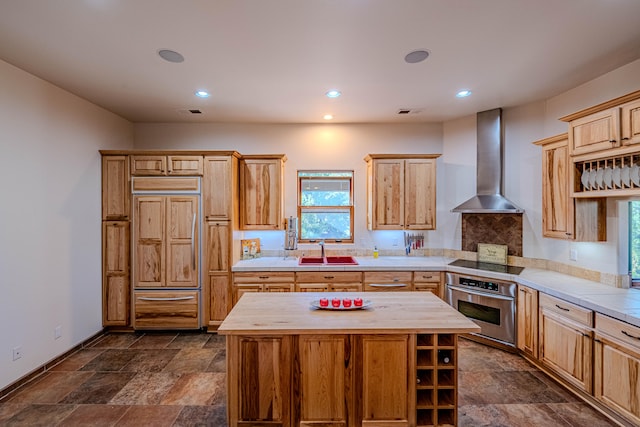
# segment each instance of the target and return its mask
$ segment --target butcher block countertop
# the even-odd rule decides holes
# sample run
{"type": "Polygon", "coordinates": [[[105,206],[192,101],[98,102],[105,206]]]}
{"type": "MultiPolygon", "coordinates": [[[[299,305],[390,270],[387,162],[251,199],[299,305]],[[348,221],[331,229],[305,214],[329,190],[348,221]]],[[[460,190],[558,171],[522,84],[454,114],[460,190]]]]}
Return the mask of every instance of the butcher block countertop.
{"type": "Polygon", "coordinates": [[[311,303],[329,295],[325,293],[263,293],[247,293],[243,295],[218,329],[218,333],[232,335],[276,335],[325,334],[393,334],[406,333],[431,334],[480,332],[479,327],[447,304],[429,292],[414,293],[398,292],[371,293],[355,292],[342,293],[336,292],[330,294],[329,298],[361,298],[370,305],[366,308],[350,310],[315,309],[311,303]]]}

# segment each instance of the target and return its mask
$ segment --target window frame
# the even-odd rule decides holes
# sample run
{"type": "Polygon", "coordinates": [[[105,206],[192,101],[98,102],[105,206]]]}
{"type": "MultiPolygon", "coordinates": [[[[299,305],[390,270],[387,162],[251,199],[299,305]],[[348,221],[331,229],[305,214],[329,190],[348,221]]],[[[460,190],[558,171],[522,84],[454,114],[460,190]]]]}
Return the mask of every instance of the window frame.
{"type": "MultiPolygon", "coordinates": [[[[628,265],[627,263],[630,285],[630,287],[635,288],[640,288],[640,277],[634,277],[633,274],[632,264],[634,251],[633,248],[633,225],[634,221],[633,210],[633,205],[636,204],[640,206],[640,200],[630,200],[628,204],[628,246],[628,265]]],[[[636,256],[640,256],[639,252],[636,256]]]]}
{"type": "Polygon", "coordinates": [[[322,241],[326,243],[351,244],[355,242],[354,229],[354,184],[355,172],[352,170],[329,170],[322,169],[318,170],[297,170],[297,215],[299,219],[298,224],[298,243],[316,243],[322,241]],[[350,219],[350,234],[351,238],[347,239],[302,239],[302,210],[307,212],[312,211],[320,211],[325,212],[330,211],[343,211],[348,210],[350,219]],[[302,206],[302,180],[338,180],[342,181],[349,180],[349,205],[341,206],[302,206]],[[301,175],[301,173],[305,174],[322,173],[349,173],[351,176],[315,176],[301,175]]]}

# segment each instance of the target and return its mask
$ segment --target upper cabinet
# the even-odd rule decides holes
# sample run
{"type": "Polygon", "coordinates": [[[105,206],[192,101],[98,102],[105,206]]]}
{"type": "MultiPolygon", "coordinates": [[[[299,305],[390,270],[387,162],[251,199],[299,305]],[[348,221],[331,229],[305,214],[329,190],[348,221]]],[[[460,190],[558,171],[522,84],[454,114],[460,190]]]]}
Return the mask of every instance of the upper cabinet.
{"type": "Polygon", "coordinates": [[[174,176],[198,176],[203,174],[203,157],[198,155],[131,155],[131,174],[135,176],[163,176],[167,175],[174,176]]]}
{"type": "Polygon", "coordinates": [[[386,229],[390,230],[409,229],[432,230],[436,228],[436,160],[440,154],[407,156],[371,154],[364,158],[367,162],[368,229],[386,229]]]}
{"type": "Polygon", "coordinates": [[[239,172],[240,178],[240,228],[246,230],[278,230],[283,229],[283,191],[284,163],[287,158],[283,155],[257,155],[255,156],[243,156],[240,162],[239,172]]]}
{"type": "Polygon", "coordinates": [[[231,220],[235,216],[233,211],[237,212],[237,203],[235,206],[233,201],[237,200],[237,179],[238,159],[237,155],[221,155],[219,156],[204,156],[204,163],[203,195],[204,199],[204,216],[206,220],[225,221],[231,220]]]}
{"type": "Polygon", "coordinates": [[[542,220],[543,236],[552,238],[569,239],[580,241],[606,241],[606,200],[603,198],[573,199],[570,194],[573,183],[572,164],[569,154],[568,137],[566,133],[534,142],[534,144],[542,146],[542,220]]]}
{"type": "Polygon", "coordinates": [[[118,155],[108,156],[106,155],[102,157],[102,220],[123,220],[129,218],[130,206],[129,167],[128,155],[118,155]]]}
{"type": "Polygon", "coordinates": [[[620,145],[619,130],[619,126],[620,116],[618,108],[612,108],[607,110],[596,113],[571,121],[569,137],[572,154],[576,155],[595,152],[609,149],[620,145]]]}

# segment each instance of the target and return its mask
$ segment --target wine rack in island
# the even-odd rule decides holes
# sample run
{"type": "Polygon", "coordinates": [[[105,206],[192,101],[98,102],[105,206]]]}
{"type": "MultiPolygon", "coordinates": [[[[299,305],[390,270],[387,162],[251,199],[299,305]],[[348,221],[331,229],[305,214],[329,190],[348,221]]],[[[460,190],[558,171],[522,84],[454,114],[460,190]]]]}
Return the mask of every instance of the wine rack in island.
{"type": "Polygon", "coordinates": [[[416,357],[416,410],[417,426],[453,426],[457,425],[457,341],[457,334],[417,334],[416,357]]]}

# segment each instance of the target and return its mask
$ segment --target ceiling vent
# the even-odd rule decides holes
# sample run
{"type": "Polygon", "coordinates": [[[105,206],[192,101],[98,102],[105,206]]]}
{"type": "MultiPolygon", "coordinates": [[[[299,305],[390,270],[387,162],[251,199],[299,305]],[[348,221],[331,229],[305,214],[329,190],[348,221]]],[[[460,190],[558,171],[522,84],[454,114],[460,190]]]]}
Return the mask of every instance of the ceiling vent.
{"type": "Polygon", "coordinates": [[[202,114],[202,111],[198,109],[189,109],[189,112],[192,114],[202,114]]]}
{"type": "Polygon", "coordinates": [[[403,114],[407,114],[411,113],[411,110],[409,109],[399,109],[397,113],[398,114],[402,115],[403,114]]]}

